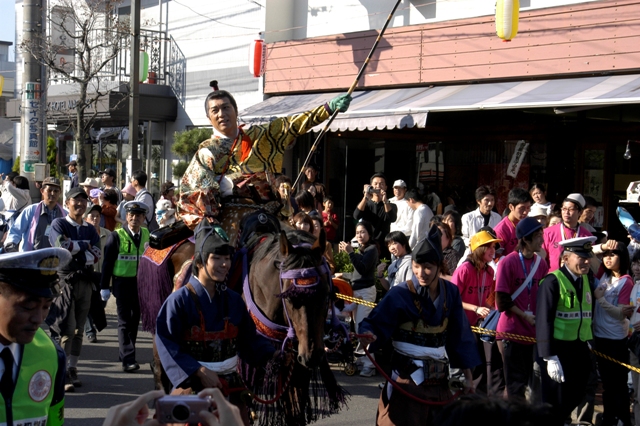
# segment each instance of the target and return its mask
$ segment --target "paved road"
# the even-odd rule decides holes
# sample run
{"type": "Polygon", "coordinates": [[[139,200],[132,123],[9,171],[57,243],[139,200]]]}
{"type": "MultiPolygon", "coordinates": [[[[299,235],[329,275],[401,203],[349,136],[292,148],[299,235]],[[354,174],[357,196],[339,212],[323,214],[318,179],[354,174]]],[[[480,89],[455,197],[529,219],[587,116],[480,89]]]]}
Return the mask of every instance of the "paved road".
{"type": "MultiPolygon", "coordinates": [[[[98,343],[92,344],[85,341],[78,369],[83,385],[73,393],[67,393],[65,410],[66,426],[100,426],[109,407],[128,401],[145,392],[153,389],[153,379],[149,364],[152,357],[152,345],[151,334],[140,332],[138,340],[138,360],[142,368],[134,374],[123,372],[118,361],[118,349],[116,329],[117,317],[112,313],[107,315],[109,326],[98,335],[98,343]]],[[[378,386],[379,378],[362,378],[358,376],[349,377],[335,369],[337,380],[348,389],[352,396],[347,410],[330,418],[323,419],[315,424],[319,425],[374,425],[379,391],[378,386]]]]}

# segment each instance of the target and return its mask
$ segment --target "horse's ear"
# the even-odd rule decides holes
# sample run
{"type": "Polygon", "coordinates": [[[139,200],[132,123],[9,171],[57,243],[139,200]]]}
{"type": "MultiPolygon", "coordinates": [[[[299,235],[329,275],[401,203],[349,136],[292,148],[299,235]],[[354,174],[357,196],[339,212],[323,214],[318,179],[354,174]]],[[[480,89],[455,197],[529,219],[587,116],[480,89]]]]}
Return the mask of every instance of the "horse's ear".
{"type": "Polygon", "coordinates": [[[293,247],[287,238],[286,233],[285,231],[280,231],[280,250],[282,254],[282,255],[286,257],[293,249],[293,247]]]}
{"type": "Polygon", "coordinates": [[[321,228],[319,237],[318,238],[315,242],[312,247],[312,250],[318,250],[320,253],[320,255],[323,255],[325,251],[326,247],[326,234],[324,228],[321,228]]]}

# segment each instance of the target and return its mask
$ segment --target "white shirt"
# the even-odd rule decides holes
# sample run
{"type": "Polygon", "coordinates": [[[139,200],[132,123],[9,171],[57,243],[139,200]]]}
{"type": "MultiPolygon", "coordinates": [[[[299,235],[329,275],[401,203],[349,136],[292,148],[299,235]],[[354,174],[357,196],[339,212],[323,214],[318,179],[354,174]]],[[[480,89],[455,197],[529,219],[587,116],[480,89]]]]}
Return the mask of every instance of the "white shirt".
{"type": "Polygon", "coordinates": [[[409,205],[405,198],[401,199],[397,199],[397,197],[393,197],[388,200],[397,206],[397,217],[396,221],[390,224],[390,232],[397,231],[404,233],[408,237],[411,235],[412,229],[414,211],[409,205]]]}
{"type": "Polygon", "coordinates": [[[417,207],[413,214],[413,223],[412,228],[411,235],[409,239],[409,245],[413,250],[418,242],[426,237],[429,229],[429,223],[433,217],[433,213],[429,207],[425,204],[421,204],[421,205],[417,207]]]}
{"type": "Polygon", "coordinates": [[[552,212],[552,203],[550,202],[548,202],[544,204],[534,203],[530,208],[539,207],[545,210],[548,217],[552,212]]]}
{"type": "MultiPolygon", "coordinates": [[[[635,307],[638,307],[640,304],[640,281],[637,281],[634,285],[630,297],[630,304],[635,307]]],[[[630,319],[630,324],[632,325],[640,321],[640,314],[636,308],[633,313],[630,319]]],[[[625,304],[624,300],[622,303],[625,304]]]]}
{"type": "MultiPolygon", "coordinates": [[[[462,223],[462,237],[467,247],[468,247],[470,238],[478,232],[484,225],[484,218],[480,212],[479,207],[477,209],[471,212],[464,214],[461,219],[462,223]]],[[[495,212],[491,211],[488,226],[494,228],[502,219],[500,215],[495,212]]]]}
{"type": "MultiPolygon", "coordinates": [[[[16,343],[13,343],[7,346],[0,343],[0,353],[7,347],[9,348],[12,353],[13,357],[13,380],[15,384],[18,371],[18,366],[21,360],[21,356],[20,345],[16,343]]],[[[4,374],[6,367],[3,360],[0,357],[0,378],[4,374]]]]}

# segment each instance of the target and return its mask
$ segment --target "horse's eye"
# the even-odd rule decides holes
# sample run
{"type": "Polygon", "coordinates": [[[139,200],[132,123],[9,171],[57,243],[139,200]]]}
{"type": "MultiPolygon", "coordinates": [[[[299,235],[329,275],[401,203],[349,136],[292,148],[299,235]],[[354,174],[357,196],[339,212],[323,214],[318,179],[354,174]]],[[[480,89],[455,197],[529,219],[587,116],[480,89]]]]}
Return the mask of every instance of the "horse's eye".
{"type": "Polygon", "coordinates": [[[317,282],[317,277],[312,277],[308,278],[300,278],[295,280],[297,285],[304,285],[302,286],[316,284],[317,282]]]}

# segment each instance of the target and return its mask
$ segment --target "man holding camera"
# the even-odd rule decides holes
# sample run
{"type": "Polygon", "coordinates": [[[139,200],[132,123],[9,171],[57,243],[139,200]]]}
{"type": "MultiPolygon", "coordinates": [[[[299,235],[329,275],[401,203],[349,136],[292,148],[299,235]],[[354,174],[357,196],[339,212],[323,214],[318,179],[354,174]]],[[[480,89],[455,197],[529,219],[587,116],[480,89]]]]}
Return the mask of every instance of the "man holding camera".
{"type": "Polygon", "coordinates": [[[397,217],[397,206],[391,202],[387,197],[387,193],[386,176],[382,173],[378,172],[373,175],[370,180],[370,184],[365,184],[363,190],[363,198],[357,206],[353,215],[354,219],[367,221],[371,223],[374,229],[373,239],[378,243],[380,258],[390,258],[390,254],[384,239],[389,232],[391,223],[396,221],[397,217]]]}

